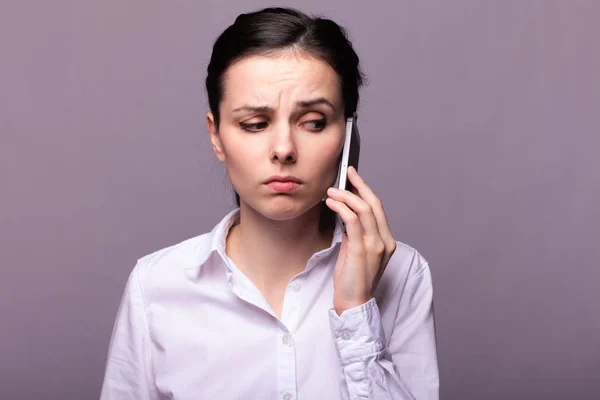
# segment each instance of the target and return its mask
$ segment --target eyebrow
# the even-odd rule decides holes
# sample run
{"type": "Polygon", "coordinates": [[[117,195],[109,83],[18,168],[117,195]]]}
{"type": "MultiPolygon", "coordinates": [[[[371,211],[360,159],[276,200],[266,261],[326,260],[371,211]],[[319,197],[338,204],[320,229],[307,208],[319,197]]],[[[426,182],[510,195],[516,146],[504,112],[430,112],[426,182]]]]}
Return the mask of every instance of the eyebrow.
{"type": "Polygon", "coordinates": [[[320,97],[315,99],[306,101],[299,101],[295,104],[301,108],[308,108],[313,106],[316,105],[324,104],[328,106],[335,111],[335,107],[332,102],[327,99],[323,97],[320,97]]]}
{"type": "MultiPolygon", "coordinates": [[[[328,106],[335,111],[336,109],[332,102],[327,99],[323,97],[319,97],[311,100],[301,101],[297,101],[296,105],[301,108],[309,108],[313,106],[323,104],[328,106]]],[[[269,106],[257,106],[245,105],[240,107],[236,108],[232,111],[233,113],[241,111],[248,111],[264,113],[271,113],[275,110],[269,106]]]]}

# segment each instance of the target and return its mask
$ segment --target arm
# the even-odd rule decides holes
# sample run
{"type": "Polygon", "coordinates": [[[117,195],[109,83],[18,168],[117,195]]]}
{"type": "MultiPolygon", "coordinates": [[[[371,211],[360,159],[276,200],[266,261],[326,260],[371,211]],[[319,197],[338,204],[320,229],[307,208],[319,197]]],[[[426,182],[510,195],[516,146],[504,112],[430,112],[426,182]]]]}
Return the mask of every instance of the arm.
{"type": "Polygon", "coordinates": [[[119,308],[113,330],[110,344],[100,400],[111,400],[126,399],[130,400],[145,399],[152,400],[160,398],[155,386],[152,372],[149,345],[149,333],[142,294],[138,276],[138,264],[133,270],[129,277],[119,308]]]}
{"type": "Polygon", "coordinates": [[[411,272],[401,298],[398,312],[390,337],[389,343],[385,343],[385,338],[378,306],[374,297],[365,304],[344,311],[339,318],[334,309],[330,310],[330,324],[344,378],[341,390],[342,399],[347,400],[365,399],[380,400],[399,400],[418,399],[437,400],[439,396],[439,385],[432,296],[432,282],[428,264],[423,262],[411,272]]]}

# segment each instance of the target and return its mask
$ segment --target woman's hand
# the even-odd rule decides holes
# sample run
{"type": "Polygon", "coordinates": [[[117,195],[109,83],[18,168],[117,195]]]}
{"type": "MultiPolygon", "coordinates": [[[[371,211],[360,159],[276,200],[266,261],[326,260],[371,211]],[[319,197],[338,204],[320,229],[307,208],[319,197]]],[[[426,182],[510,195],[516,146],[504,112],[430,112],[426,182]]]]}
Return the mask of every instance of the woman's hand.
{"type": "Polygon", "coordinates": [[[382,204],[353,167],[348,167],[348,177],[355,189],[354,192],[332,188],[328,190],[329,198],[325,201],[328,207],[339,214],[346,227],[343,237],[339,255],[334,270],[334,307],[338,315],[346,310],[363,304],[370,300],[390,258],[396,249],[396,242],[391,233],[382,204]]]}

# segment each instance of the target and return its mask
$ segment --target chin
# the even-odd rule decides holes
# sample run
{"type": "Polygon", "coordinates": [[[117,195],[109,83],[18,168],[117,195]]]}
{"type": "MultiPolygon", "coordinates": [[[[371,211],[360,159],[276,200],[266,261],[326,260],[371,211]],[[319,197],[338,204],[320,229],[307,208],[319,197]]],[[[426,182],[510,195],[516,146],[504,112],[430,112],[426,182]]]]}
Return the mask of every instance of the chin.
{"type": "Polygon", "coordinates": [[[313,201],[309,201],[294,196],[278,195],[270,198],[257,200],[259,201],[246,204],[256,212],[271,220],[282,221],[297,218],[320,204],[321,198],[320,196],[313,201]]]}

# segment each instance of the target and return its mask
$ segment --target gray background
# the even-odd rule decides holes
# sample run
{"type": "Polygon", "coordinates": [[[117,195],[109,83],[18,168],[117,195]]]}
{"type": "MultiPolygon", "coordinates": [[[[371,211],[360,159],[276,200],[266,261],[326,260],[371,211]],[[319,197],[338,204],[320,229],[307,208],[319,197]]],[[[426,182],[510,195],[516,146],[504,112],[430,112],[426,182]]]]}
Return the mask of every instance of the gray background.
{"type": "MultiPolygon", "coordinates": [[[[443,399],[600,399],[600,250],[599,175],[600,123],[600,1],[356,1],[279,2],[326,14],[348,28],[371,82],[363,92],[360,115],[363,144],[361,172],[384,203],[396,238],[419,249],[432,264],[443,399]]],[[[239,13],[271,4],[261,1],[0,1],[0,254],[0,399],[89,399],[98,398],[111,329],[127,276],[140,256],[210,230],[234,204],[224,170],[212,153],[204,119],[207,107],[202,83],[213,40],[239,13]]]]}

